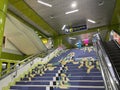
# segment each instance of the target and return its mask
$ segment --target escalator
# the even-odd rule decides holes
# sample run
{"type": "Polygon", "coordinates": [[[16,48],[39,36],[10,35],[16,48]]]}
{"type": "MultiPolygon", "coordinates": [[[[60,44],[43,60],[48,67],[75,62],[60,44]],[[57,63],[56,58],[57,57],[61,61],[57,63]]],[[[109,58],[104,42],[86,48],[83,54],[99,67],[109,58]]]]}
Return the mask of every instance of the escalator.
{"type": "Polygon", "coordinates": [[[118,73],[119,77],[120,75],[120,49],[113,40],[112,41],[104,42],[104,46],[107,53],[113,65],[118,73]]]}
{"type": "MultiPolygon", "coordinates": [[[[106,42],[103,40],[101,35],[99,34],[101,33],[98,33],[94,35],[93,38],[93,40],[96,42],[93,42],[93,44],[96,49],[95,48],[96,53],[100,60],[100,66],[103,78],[105,85],[106,90],[120,90],[120,77],[119,79],[120,75],[120,60],[119,62],[120,58],[120,49],[118,45],[117,46],[116,42],[114,42],[113,36],[110,36],[111,41],[106,42]]],[[[112,33],[111,35],[113,35],[112,33]]]]}

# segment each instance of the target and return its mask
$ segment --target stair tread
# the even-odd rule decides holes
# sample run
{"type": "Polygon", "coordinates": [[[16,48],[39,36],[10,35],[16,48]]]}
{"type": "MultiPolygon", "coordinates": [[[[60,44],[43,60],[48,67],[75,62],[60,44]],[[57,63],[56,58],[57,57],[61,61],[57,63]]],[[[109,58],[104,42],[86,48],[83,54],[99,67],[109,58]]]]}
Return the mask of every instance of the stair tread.
{"type": "MultiPolygon", "coordinates": [[[[17,86],[20,87],[45,87],[50,85],[13,85],[12,87],[16,86],[17,88],[17,86]]],[[[89,86],[69,86],[71,87],[75,87],[80,88],[78,87],[85,88],[83,87],[87,88],[85,87],[90,88],[104,88],[104,86],[96,86],[93,85],[89,86]]],[[[56,87],[54,84],[53,87],[56,87]]]]}

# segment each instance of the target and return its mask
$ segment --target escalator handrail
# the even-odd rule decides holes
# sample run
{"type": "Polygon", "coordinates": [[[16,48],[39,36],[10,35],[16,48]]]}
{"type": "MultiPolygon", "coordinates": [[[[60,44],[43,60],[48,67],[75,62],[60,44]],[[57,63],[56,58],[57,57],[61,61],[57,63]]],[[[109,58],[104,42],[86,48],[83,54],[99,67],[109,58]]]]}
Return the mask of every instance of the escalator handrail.
{"type": "MultiPolygon", "coordinates": [[[[100,35],[98,34],[99,37],[99,41],[101,45],[99,45],[100,46],[100,50],[102,50],[102,52],[104,52],[105,53],[105,55],[108,59],[109,60],[109,58],[108,55],[106,54],[106,52],[104,48],[102,45],[103,45],[103,42],[100,35]]],[[[106,67],[109,73],[112,76],[112,74],[114,74],[115,75],[115,72],[111,74],[111,72],[109,68],[109,66],[105,60],[102,61],[108,66],[106,67]]],[[[119,86],[119,82],[118,79],[116,78],[117,81],[116,81],[118,83],[119,86]]],[[[112,80],[114,80],[113,77],[112,77],[112,80]]],[[[120,88],[120,87],[117,87],[120,88]]],[[[120,90],[118,89],[118,90],[120,90]]],[[[111,64],[111,63],[110,64],[111,64]]],[[[111,65],[112,66],[112,65],[111,65]]],[[[114,70],[113,71],[114,71],[114,70]]]]}
{"type": "MultiPolygon", "coordinates": [[[[103,43],[103,40],[101,39],[101,35],[99,34],[100,41],[102,45],[101,46],[103,49],[102,50],[106,55],[110,62],[111,66],[112,67],[114,68],[112,68],[114,72],[115,77],[116,75],[116,80],[118,80],[117,83],[118,81],[120,86],[120,78],[116,69],[115,68],[114,63],[113,65],[112,61],[107,53],[107,52],[103,43]]],[[[113,41],[115,42],[114,39],[113,41]]],[[[106,64],[109,66],[107,63],[106,64]]],[[[117,42],[116,41],[116,43],[117,43],[117,42]]],[[[109,68],[108,67],[108,69],[109,69],[109,68]]]]}

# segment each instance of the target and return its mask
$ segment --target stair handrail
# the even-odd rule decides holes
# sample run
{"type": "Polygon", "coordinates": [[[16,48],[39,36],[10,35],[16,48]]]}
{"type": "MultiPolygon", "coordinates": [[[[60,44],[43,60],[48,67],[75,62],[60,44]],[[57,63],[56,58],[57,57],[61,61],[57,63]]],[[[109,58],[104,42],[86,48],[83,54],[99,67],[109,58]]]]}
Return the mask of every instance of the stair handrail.
{"type": "MultiPolygon", "coordinates": [[[[106,51],[104,47],[103,47],[104,45],[103,46],[103,41],[100,34],[98,34],[100,39],[101,45],[102,49],[103,48],[103,53],[104,51],[106,55],[109,60],[107,60],[111,62],[110,63],[111,65],[116,78],[117,78],[117,79],[119,83],[120,86],[120,78],[116,70],[114,65],[112,63],[111,58],[110,60],[109,56],[106,51]]],[[[116,45],[118,45],[118,44],[115,40],[111,39],[115,42],[116,42],[116,45]]],[[[120,48],[119,46],[118,48],[120,48]]]]}
{"type": "Polygon", "coordinates": [[[110,62],[108,61],[110,61],[107,54],[106,53],[103,46],[102,47],[103,43],[102,45],[102,40],[99,33],[97,34],[96,35],[95,33],[94,38],[96,38],[96,42],[94,42],[94,46],[95,46],[97,51],[96,51],[100,59],[100,66],[103,78],[105,85],[106,90],[120,90],[120,86],[118,85],[120,85],[118,80],[115,75],[115,73],[110,62]]]}
{"type": "MultiPolygon", "coordinates": [[[[16,64],[7,69],[4,70],[4,71],[0,72],[0,80],[4,78],[10,74],[15,71],[17,71],[18,68],[20,68],[21,63],[23,66],[30,62],[34,61],[33,60],[41,54],[47,54],[47,52],[41,52],[37,54],[34,54],[20,61],[16,64]],[[6,72],[8,73],[5,73],[2,77],[2,74],[5,72],[6,72]],[[19,66],[18,67],[18,65],[19,65],[19,66]],[[10,72],[8,72],[8,71],[9,71],[10,72]]],[[[31,63],[31,64],[32,64],[33,63],[31,63]]]]}

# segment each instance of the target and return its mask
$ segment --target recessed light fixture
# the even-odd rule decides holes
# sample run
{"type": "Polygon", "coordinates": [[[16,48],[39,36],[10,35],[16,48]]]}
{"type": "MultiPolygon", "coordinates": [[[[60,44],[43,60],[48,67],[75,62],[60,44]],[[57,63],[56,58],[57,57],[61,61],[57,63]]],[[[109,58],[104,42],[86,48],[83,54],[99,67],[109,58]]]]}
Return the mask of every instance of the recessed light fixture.
{"type": "Polygon", "coordinates": [[[89,19],[86,20],[92,23],[97,23],[93,20],[89,19]]]}
{"type": "Polygon", "coordinates": [[[100,6],[104,5],[104,0],[100,2],[99,1],[98,6],[100,6]]]}
{"type": "Polygon", "coordinates": [[[52,15],[49,17],[52,19],[54,19],[54,16],[52,15]]]}
{"type": "Polygon", "coordinates": [[[75,8],[77,5],[76,1],[75,3],[74,1],[71,5],[72,8],[75,8]]]}
{"type": "Polygon", "coordinates": [[[66,26],[67,25],[63,25],[62,30],[64,30],[66,26]]]}
{"type": "Polygon", "coordinates": [[[66,12],[65,14],[69,14],[74,13],[80,11],[77,9],[75,10],[66,12]]]}
{"type": "Polygon", "coordinates": [[[48,3],[44,2],[40,0],[38,0],[38,3],[42,4],[49,7],[52,7],[52,5],[48,3]]]}

